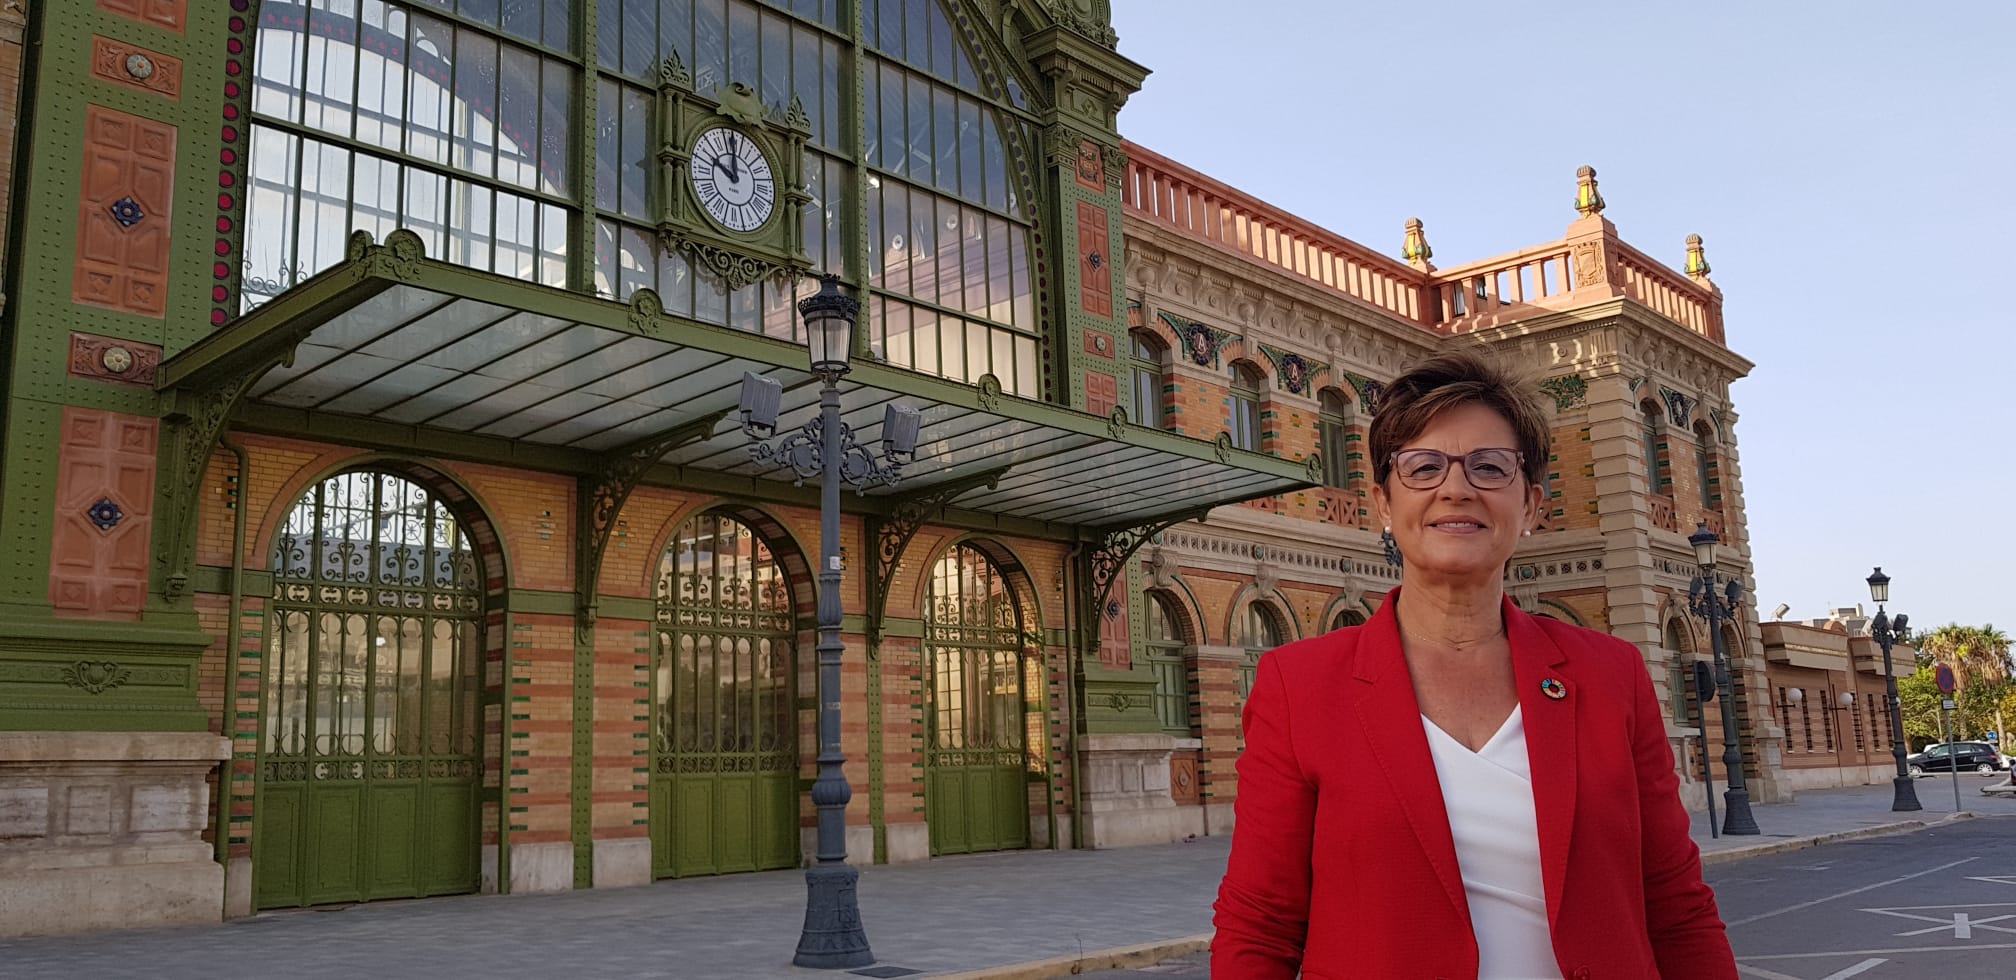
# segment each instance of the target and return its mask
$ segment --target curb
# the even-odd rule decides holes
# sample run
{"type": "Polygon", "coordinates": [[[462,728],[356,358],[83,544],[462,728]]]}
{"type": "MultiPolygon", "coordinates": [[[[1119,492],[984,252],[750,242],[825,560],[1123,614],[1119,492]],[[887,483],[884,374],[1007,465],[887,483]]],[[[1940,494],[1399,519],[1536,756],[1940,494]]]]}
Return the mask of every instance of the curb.
{"type": "Polygon", "coordinates": [[[1806,849],[1835,842],[1908,833],[1942,825],[1954,821],[1973,818],[1977,815],[1965,810],[1934,820],[1907,820],[1869,826],[1851,830],[1758,844],[1703,854],[1701,859],[1704,866],[1708,866],[1757,857],[1806,849]]]}
{"type": "MultiPolygon", "coordinates": [[[[1124,969],[1153,965],[1170,959],[1208,950],[1213,934],[1204,934],[1093,951],[939,976],[937,980],[1036,980],[1079,975],[1098,970],[1124,969]]],[[[1972,812],[1962,811],[1934,820],[1907,820],[1806,837],[1764,843],[1701,855],[1704,866],[1806,849],[1836,842],[1908,833],[1978,816],[1972,812]]]]}
{"type": "Polygon", "coordinates": [[[1057,977],[1075,976],[1096,970],[1121,969],[1153,965],[1169,959],[1204,951],[1209,948],[1213,934],[1205,933],[1186,937],[1091,951],[1076,954],[951,974],[940,975],[939,980],[1046,980],[1057,977]]]}

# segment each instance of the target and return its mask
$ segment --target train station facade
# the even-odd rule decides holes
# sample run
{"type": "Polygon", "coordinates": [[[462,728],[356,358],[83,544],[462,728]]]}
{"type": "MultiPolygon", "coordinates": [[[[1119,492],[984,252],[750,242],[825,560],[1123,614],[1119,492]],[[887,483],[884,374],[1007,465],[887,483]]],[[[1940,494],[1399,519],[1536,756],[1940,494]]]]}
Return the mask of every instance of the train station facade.
{"type": "MultiPolygon", "coordinates": [[[[1124,846],[1230,832],[1244,686],[1266,648],[1364,620],[1395,582],[1370,511],[1364,437],[1385,380],[1430,351],[1483,343],[1534,369],[1557,414],[1544,523],[1507,569],[1521,607],[1634,640],[1667,704],[1689,803],[1702,802],[1686,665],[1711,647],[1685,605],[1697,524],[1721,534],[1723,570],[1749,570],[1731,383],[1751,368],[1724,340],[1722,304],[1699,238],[1642,252],[1617,234],[1593,171],[1562,175],[1564,233],[1492,259],[1438,268],[1420,222],[1395,230],[1398,258],[1344,239],[1123,139],[1122,107],[1148,73],[1121,53],[1107,0],[17,0],[0,5],[0,86],[7,127],[5,454],[0,465],[0,823],[0,935],[219,918],[275,908],[482,891],[537,892],[796,866],[810,853],[814,719],[822,695],[843,706],[850,860],[866,865],[998,849],[1124,846]],[[845,418],[865,443],[894,403],[921,412],[921,442],[900,483],[845,496],[842,518],[844,668],[839,692],[817,692],[811,652],[819,505],[791,470],[757,458],[735,410],[745,374],[780,382],[786,430],[813,416],[817,395],[794,302],[832,273],[862,303],[845,418]]],[[[1780,721],[1745,693],[1766,688],[1763,640],[1752,609],[1728,630],[1755,799],[1783,796],[1780,721]]]]}

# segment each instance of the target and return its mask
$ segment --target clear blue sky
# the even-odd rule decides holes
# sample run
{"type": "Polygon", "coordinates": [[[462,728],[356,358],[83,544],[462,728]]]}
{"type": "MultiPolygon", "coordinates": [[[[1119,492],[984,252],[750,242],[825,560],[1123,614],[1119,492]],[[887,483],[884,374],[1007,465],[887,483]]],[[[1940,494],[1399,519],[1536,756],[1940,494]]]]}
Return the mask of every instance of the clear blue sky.
{"type": "Polygon", "coordinates": [[[1596,166],[1610,217],[1626,240],[1678,268],[1688,233],[1701,233],[1724,300],[1729,344],[1757,368],[1732,389],[1761,610],[1787,602],[1798,619],[1869,599],[1863,580],[1878,563],[1893,577],[1891,610],[1909,612],[1915,626],[1988,621],[2016,631],[2016,440],[2009,407],[2016,394],[2016,255],[2016,4],[1998,0],[1940,3],[1581,3],[1115,0],[1121,52],[1154,71],[1119,117],[1126,137],[1391,256],[1398,253],[1405,218],[1422,217],[1439,265],[1451,266],[1559,237],[1571,219],[1576,167],[1596,166]]]}

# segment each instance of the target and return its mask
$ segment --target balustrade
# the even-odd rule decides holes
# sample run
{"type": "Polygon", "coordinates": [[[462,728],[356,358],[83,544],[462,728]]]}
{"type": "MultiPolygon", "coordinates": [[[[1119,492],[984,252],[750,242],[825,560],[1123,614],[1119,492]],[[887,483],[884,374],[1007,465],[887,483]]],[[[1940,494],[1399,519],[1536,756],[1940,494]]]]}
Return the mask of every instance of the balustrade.
{"type": "Polygon", "coordinates": [[[1423,273],[1273,207],[1135,144],[1127,144],[1128,164],[1122,194],[1124,207],[1136,216],[1176,229],[1186,235],[1324,287],[1407,320],[1434,326],[1422,302],[1423,273]]]}
{"type": "Polygon", "coordinates": [[[1611,246],[1616,252],[1625,295],[1686,328],[1718,342],[1724,342],[1720,305],[1713,293],[1686,277],[1673,271],[1636,249],[1619,241],[1612,241],[1611,246]]]}
{"type": "Polygon", "coordinates": [[[1122,196],[1124,208],[1132,217],[1170,228],[1187,237],[1326,289],[1439,333],[1458,333],[1499,325],[1538,310],[1559,310],[1621,294],[1685,328],[1721,344],[1724,340],[1720,298],[1711,287],[1672,270],[1605,231],[1600,251],[1589,251],[1586,240],[1561,240],[1455,268],[1429,271],[1397,261],[1270,205],[1130,142],[1122,196]],[[1583,269],[1576,260],[1605,255],[1614,257],[1614,269],[1583,269]]]}

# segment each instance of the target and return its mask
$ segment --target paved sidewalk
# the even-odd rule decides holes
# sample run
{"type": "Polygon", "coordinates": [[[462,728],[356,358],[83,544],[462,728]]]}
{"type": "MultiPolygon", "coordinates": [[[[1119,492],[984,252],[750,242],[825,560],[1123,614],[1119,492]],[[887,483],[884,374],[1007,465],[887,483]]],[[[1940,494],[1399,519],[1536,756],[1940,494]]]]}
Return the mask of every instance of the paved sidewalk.
{"type": "MultiPolygon", "coordinates": [[[[474,896],[267,914],[219,925],[0,943],[0,977],[16,978],[140,978],[166,980],[259,977],[446,980],[459,977],[672,978],[683,980],[850,977],[846,972],[800,970],[788,964],[802,920],[804,878],[796,871],[661,882],[637,888],[517,897],[474,896]]],[[[984,970],[991,977],[1034,978],[1127,963],[1127,958],[1080,961],[1093,952],[1134,946],[1133,965],[1195,949],[1210,927],[1210,905],[1229,850],[1229,838],[1217,837],[1170,845],[1105,851],[1031,852],[944,858],[925,863],[863,868],[859,904],[879,966],[908,968],[932,976],[984,970]]],[[[1705,817],[1696,822],[1710,861],[1805,845],[1821,835],[1880,832],[1905,820],[1932,822],[1952,814],[1951,788],[1943,778],[1919,781],[1922,814],[1891,814],[1889,785],[1801,794],[1798,803],[1754,807],[1763,836],[1707,841],[1705,817]]],[[[1975,813],[2016,815],[2016,800],[1980,795],[1980,777],[1962,776],[1963,802],[1975,813]]]]}
{"type": "MultiPolygon", "coordinates": [[[[1909,830],[1955,816],[1952,776],[1944,774],[1917,779],[1913,785],[1923,809],[1916,812],[1892,812],[1894,789],[1889,781],[1878,785],[1801,792],[1793,803],[1752,806],[1753,814],[1760,830],[1759,835],[1710,837],[1706,811],[1694,813],[1693,836],[1702,848],[1704,862],[1709,864],[1825,843],[1830,840],[1909,830]]],[[[1969,773],[1959,775],[1962,811],[1982,816],[2016,814],[2016,798],[1980,794],[1979,787],[2006,780],[2005,773],[1988,778],[1969,773]]],[[[1723,809],[1724,788],[1718,778],[1716,798],[1718,822],[1727,816],[1723,809]]]]}

